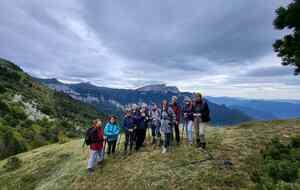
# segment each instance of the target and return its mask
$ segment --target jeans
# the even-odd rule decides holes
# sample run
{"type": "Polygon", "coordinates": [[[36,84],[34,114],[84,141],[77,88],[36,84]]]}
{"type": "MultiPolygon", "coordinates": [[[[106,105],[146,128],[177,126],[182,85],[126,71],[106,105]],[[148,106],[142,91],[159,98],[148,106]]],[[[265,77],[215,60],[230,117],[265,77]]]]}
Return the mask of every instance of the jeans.
{"type": "Polygon", "coordinates": [[[188,139],[188,143],[192,144],[193,140],[193,135],[192,137],[193,129],[193,121],[191,120],[189,120],[185,122],[185,126],[184,126],[186,131],[186,135],[188,139]]]}
{"type": "Polygon", "coordinates": [[[195,117],[194,119],[195,135],[198,145],[200,143],[205,143],[205,124],[203,123],[202,122],[200,117],[195,117]]]}
{"type": "Polygon", "coordinates": [[[95,161],[100,162],[103,160],[103,149],[98,150],[94,150],[90,149],[89,157],[88,161],[88,165],[87,168],[89,169],[93,168],[94,163],[95,161]]]}
{"type": "Polygon", "coordinates": [[[164,136],[164,147],[166,148],[170,145],[171,137],[171,133],[165,133],[164,136]]]}

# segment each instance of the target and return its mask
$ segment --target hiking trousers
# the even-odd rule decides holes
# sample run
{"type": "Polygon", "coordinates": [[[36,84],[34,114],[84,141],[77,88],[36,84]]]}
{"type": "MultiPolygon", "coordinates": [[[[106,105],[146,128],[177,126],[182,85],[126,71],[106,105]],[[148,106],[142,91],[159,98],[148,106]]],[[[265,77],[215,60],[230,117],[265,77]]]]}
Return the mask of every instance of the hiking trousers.
{"type": "Polygon", "coordinates": [[[126,152],[128,148],[128,144],[130,148],[130,151],[132,151],[134,140],[134,132],[132,131],[129,131],[125,132],[125,144],[124,149],[126,152]]]}
{"type": "Polygon", "coordinates": [[[193,135],[192,137],[193,129],[193,121],[191,120],[187,120],[189,121],[185,121],[185,126],[186,134],[188,141],[189,144],[192,144],[193,142],[193,135]]]}
{"type": "Polygon", "coordinates": [[[163,138],[163,144],[165,148],[169,147],[171,139],[171,133],[164,133],[163,138]]]}
{"type": "Polygon", "coordinates": [[[154,137],[158,137],[159,138],[161,136],[160,131],[160,126],[158,125],[151,125],[151,136],[154,137]]]}
{"type": "Polygon", "coordinates": [[[90,149],[89,154],[88,164],[87,167],[88,169],[92,169],[95,162],[98,161],[96,162],[101,162],[103,159],[103,153],[104,155],[103,151],[104,151],[103,149],[95,150],[90,149]]]}
{"type": "Polygon", "coordinates": [[[112,140],[114,141],[108,141],[108,149],[107,154],[110,155],[111,153],[114,154],[116,149],[117,140],[112,140]]]}
{"type": "Polygon", "coordinates": [[[180,136],[179,125],[179,121],[178,124],[176,124],[174,125],[175,133],[176,142],[179,143],[180,141],[180,136]]]}
{"type": "Polygon", "coordinates": [[[141,144],[143,145],[146,137],[147,129],[148,128],[142,129],[143,133],[142,131],[142,136],[141,137],[142,139],[141,142],[142,140],[141,144]]]}
{"type": "Polygon", "coordinates": [[[135,150],[139,150],[142,145],[143,145],[145,137],[145,131],[147,130],[143,129],[136,129],[136,134],[135,132],[136,138],[136,143],[135,150]]]}
{"type": "Polygon", "coordinates": [[[198,145],[204,143],[205,143],[205,125],[206,124],[202,123],[202,121],[200,117],[195,117],[194,120],[195,136],[196,140],[198,145]]]}

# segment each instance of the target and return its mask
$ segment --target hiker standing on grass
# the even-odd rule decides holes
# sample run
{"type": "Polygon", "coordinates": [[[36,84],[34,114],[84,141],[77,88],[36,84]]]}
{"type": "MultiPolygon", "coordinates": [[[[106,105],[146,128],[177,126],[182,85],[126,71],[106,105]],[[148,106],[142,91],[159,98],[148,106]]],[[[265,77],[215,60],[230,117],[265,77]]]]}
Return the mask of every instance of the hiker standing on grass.
{"type": "Polygon", "coordinates": [[[140,113],[138,109],[138,106],[136,104],[132,104],[132,115],[131,113],[133,120],[133,138],[134,136],[133,140],[136,145],[137,137],[137,133],[138,123],[139,113],[140,113]]]}
{"type": "Polygon", "coordinates": [[[187,97],[185,97],[184,102],[185,104],[183,109],[184,121],[184,127],[186,131],[186,135],[188,140],[188,143],[191,145],[193,142],[193,138],[192,134],[193,130],[193,104],[191,98],[187,97]]]}
{"type": "Polygon", "coordinates": [[[172,104],[171,106],[176,117],[176,121],[173,126],[172,129],[171,138],[173,141],[174,137],[173,132],[175,129],[175,136],[177,144],[179,144],[180,140],[180,133],[179,129],[180,117],[181,109],[177,102],[177,98],[178,97],[174,96],[172,98],[172,104]]]}
{"type": "Polygon", "coordinates": [[[137,151],[142,147],[146,136],[146,132],[149,119],[147,108],[147,104],[143,104],[141,108],[142,109],[137,109],[140,110],[136,112],[134,118],[134,124],[136,127],[136,134],[135,132],[136,138],[136,145],[135,150],[137,151]]]}
{"type": "Polygon", "coordinates": [[[141,124],[141,114],[139,106],[134,104],[133,109],[134,109],[133,114],[134,129],[135,141],[135,150],[138,151],[142,145],[143,142],[142,141],[143,131],[140,126],[141,124]]]}
{"type": "Polygon", "coordinates": [[[123,128],[125,132],[125,139],[124,150],[124,154],[127,154],[128,144],[130,148],[130,150],[129,148],[131,154],[133,146],[134,140],[134,120],[133,118],[131,109],[127,109],[125,115],[123,123],[123,128]]]}
{"type": "Polygon", "coordinates": [[[150,113],[150,124],[152,140],[152,145],[156,144],[157,138],[160,142],[161,133],[160,135],[160,116],[161,114],[159,109],[158,108],[156,103],[152,103],[152,107],[150,113]]]}
{"type": "Polygon", "coordinates": [[[108,155],[113,154],[115,153],[116,147],[117,142],[119,133],[120,131],[118,124],[116,122],[116,116],[111,116],[109,117],[109,121],[106,125],[104,129],[104,134],[107,138],[108,145],[108,149],[107,153],[108,155]]]}
{"type": "Polygon", "coordinates": [[[206,149],[205,148],[206,146],[205,135],[205,123],[210,121],[209,113],[210,113],[208,105],[206,101],[204,100],[203,99],[201,93],[196,93],[195,96],[195,102],[193,108],[194,123],[196,140],[197,140],[197,147],[206,149]]]}
{"type": "Polygon", "coordinates": [[[145,141],[147,130],[147,129],[149,125],[149,116],[148,105],[145,103],[143,103],[140,111],[141,113],[142,121],[141,119],[140,127],[143,129],[142,144],[143,145],[145,141]]]}
{"type": "Polygon", "coordinates": [[[86,139],[85,138],[85,143],[90,146],[90,150],[87,169],[89,176],[93,171],[93,166],[95,161],[97,161],[98,166],[99,165],[102,163],[103,159],[103,155],[105,150],[103,150],[103,143],[105,139],[104,136],[102,127],[102,123],[100,119],[97,119],[92,122],[92,127],[87,130],[86,139]]]}
{"type": "Polygon", "coordinates": [[[176,122],[176,116],[171,107],[168,106],[168,104],[167,100],[163,100],[161,108],[161,119],[160,117],[161,125],[161,131],[163,135],[163,143],[161,152],[162,154],[166,153],[169,146],[170,145],[172,125],[176,122]]]}

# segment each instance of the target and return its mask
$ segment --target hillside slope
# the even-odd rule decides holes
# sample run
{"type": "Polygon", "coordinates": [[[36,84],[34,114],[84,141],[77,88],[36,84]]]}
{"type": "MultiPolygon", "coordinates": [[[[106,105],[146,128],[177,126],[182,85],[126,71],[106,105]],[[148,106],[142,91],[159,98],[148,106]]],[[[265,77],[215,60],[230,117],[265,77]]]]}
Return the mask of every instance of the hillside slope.
{"type": "Polygon", "coordinates": [[[69,96],[62,93],[52,90],[36,81],[30,76],[22,71],[18,66],[11,62],[0,58],[0,160],[14,154],[35,148],[47,144],[72,137],[79,137],[89,124],[91,120],[97,117],[103,117],[104,114],[100,113],[92,106],[73,99],[69,96]]]}
{"type": "MultiPolygon", "coordinates": [[[[21,161],[20,167],[11,171],[5,171],[6,160],[0,162],[0,186],[3,189],[49,189],[53,190],[58,189],[84,189],[88,190],[99,189],[214,189],[253,189],[257,188],[257,171],[259,170],[262,157],[261,152],[273,137],[277,137],[283,142],[287,142],[294,136],[300,133],[300,119],[295,120],[287,120],[263,122],[252,122],[243,124],[239,126],[224,128],[207,128],[208,151],[210,154],[206,152],[197,150],[193,147],[183,144],[173,149],[165,155],[161,155],[158,148],[154,149],[148,146],[141,152],[125,157],[120,155],[114,158],[106,158],[104,167],[97,167],[93,176],[87,176],[85,167],[88,152],[86,148],[81,148],[82,140],[75,140],[65,144],[55,144],[39,148],[29,152],[20,154],[17,156],[21,161]]],[[[296,182],[292,184],[293,188],[288,189],[297,189],[300,184],[299,177],[296,182]]],[[[285,185],[291,184],[283,183],[285,185]]]]}

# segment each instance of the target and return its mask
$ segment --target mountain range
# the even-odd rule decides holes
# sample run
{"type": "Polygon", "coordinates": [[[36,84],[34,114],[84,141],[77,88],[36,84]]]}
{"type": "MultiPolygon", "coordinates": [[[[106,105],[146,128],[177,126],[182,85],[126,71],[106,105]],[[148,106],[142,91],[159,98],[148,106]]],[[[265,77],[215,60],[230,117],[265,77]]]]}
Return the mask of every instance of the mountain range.
{"type": "Polygon", "coordinates": [[[242,111],[251,117],[257,120],[282,119],[285,119],[299,117],[300,115],[300,101],[298,100],[269,100],[247,99],[243,98],[223,97],[207,97],[207,99],[215,103],[219,104],[223,104],[228,107],[241,110],[242,111]]]}
{"type": "MultiPolygon", "coordinates": [[[[74,98],[94,105],[110,113],[117,113],[121,116],[121,111],[127,104],[143,102],[149,103],[153,102],[161,102],[161,100],[166,99],[170,100],[170,97],[174,95],[179,98],[179,103],[183,105],[183,100],[185,96],[192,97],[192,93],[186,92],[180,92],[178,88],[174,86],[168,86],[165,84],[161,84],[149,85],[132,90],[126,89],[116,89],[96,86],[89,83],[67,84],[55,79],[37,79],[41,82],[58,91],[62,91],[68,94],[74,98]]],[[[228,97],[216,97],[208,96],[205,97],[211,108],[212,112],[213,123],[217,125],[222,125],[235,124],[253,119],[258,120],[283,119],[299,117],[300,115],[300,101],[296,100],[263,100],[228,97]]]]}
{"type": "MultiPolygon", "coordinates": [[[[89,83],[68,84],[60,82],[56,79],[36,79],[51,88],[68,94],[75,99],[94,105],[95,107],[108,113],[113,113],[122,116],[122,110],[126,105],[134,103],[140,103],[144,102],[149,104],[155,102],[159,104],[165,99],[170,100],[172,96],[177,96],[179,104],[183,106],[184,97],[188,96],[192,98],[192,93],[186,92],[180,92],[177,87],[168,86],[164,84],[156,85],[151,85],[143,87],[136,89],[116,89],[96,86],[89,83]]],[[[210,101],[207,101],[209,105],[211,112],[212,123],[216,125],[225,125],[236,124],[253,119],[241,111],[237,109],[231,108],[224,105],[219,105],[214,103],[210,101]]]]}

